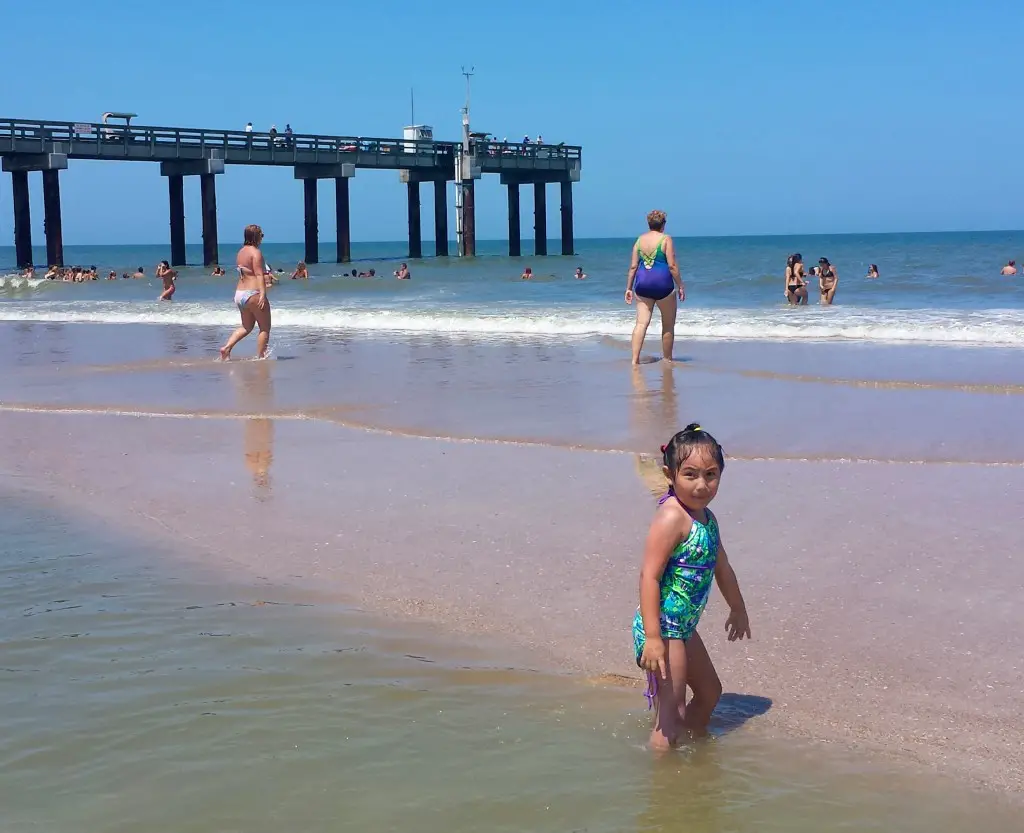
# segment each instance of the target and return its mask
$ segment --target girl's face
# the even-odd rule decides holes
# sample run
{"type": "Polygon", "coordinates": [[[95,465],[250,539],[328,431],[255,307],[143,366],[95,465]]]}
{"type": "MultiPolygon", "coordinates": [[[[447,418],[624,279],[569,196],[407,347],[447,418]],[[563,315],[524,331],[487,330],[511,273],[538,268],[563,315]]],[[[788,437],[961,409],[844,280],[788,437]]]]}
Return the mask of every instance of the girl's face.
{"type": "Polygon", "coordinates": [[[715,497],[720,484],[721,470],[717,462],[709,451],[702,448],[695,448],[680,465],[673,479],[667,467],[663,470],[672,484],[677,498],[688,508],[702,512],[715,497]]]}

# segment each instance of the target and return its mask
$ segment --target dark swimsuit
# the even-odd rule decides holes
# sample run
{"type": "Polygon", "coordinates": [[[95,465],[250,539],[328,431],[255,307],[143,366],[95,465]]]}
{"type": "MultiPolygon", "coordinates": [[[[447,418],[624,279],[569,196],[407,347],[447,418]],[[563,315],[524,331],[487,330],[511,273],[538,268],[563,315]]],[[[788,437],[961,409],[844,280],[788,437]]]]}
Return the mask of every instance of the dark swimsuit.
{"type": "Polygon", "coordinates": [[[675,290],[675,285],[662,246],[665,236],[661,237],[654,252],[649,255],[643,252],[638,239],[636,247],[640,260],[636,275],[634,290],[638,296],[655,301],[660,301],[670,296],[675,290]]]}
{"type": "MultiPolygon", "coordinates": [[[[826,279],[835,278],[835,274],[831,267],[827,267],[827,272],[824,268],[818,277],[823,280],[826,279]]],[[[824,295],[831,291],[834,287],[823,288],[819,286],[822,295],[824,295]]]]}

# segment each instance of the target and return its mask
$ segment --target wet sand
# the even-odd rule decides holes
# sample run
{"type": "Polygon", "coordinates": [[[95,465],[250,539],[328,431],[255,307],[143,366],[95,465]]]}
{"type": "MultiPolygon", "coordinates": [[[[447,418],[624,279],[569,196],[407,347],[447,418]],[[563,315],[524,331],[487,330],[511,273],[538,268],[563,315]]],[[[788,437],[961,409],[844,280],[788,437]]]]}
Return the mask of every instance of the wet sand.
{"type": "Polygon", "coordinates": [[[1019,507],[1024,499],[1024,371],[1007,351],[695,343],[679,345],[684,361],[630,371],[621,345],[598,343],[480,343],[439,338],[359,339],[344,333],[286,333],[276,341],[276,361],[216,363],[208,357],[223,333],[204,328],[25,325],[0,327],[0,459],[9,475],[120,524],[185,543],[215,569],[318,589],[382,615],[433,621],[453,633],[501,637],[518,660],[606,681],[637,679],[629,637],[640,549],[658,484],[639,453],[652,451],[682,424],[698,418],[721,439],[731,459],[716,510],[749,605],[756,642],[729,646],[720,631],[726,613],[715,596],[701,628],[728,691],[771,699],[772,707],[747,729],[851,744],[1003,791],[1024,788],[1024,639],[1010,626],[1021,580],[1019,507]],[[124,357],[125,332],[133,336],[132,356],[124,357]]]}
{"type": "MultiPolygon", "coordinates": [[[[208,558],[207,566],[329,592],[380,615],[429,619],[463,635],[500,635],[540,666],[596,677],[635,676],[627,627],[635,605],[637,562],[652,502],[633,455],[388,437],[317,423],[3,413],[0,422],[5,470],[109,519],[185,543],[208,558]]],[[[726,613],[716,596],[701,628],[728,691],[769,698],[773,705],[752,730],[852,743],[997,789],[1019,790],[1024,784],[1023,638],[1008,626],[1023,572],[1015,557],[1024,474],[1017,468],[731,461],[716,509],[746,595],[756,641],[729,646],[720,631],[726,613]]]]}

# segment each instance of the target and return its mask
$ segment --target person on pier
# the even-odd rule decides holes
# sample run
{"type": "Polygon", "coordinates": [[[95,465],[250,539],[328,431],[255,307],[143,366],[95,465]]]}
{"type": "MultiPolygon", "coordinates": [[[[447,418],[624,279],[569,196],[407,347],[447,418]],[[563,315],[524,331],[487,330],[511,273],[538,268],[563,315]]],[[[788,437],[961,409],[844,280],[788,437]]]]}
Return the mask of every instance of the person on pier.
{"type": "Polygon", "coordinates": [[[249,225],[244,229],[243,245],[236,255],[236,267],[238,278],[234,301],[241,315],[241,324],[220,350],[222,360],[228,360],[235,345],[252,331],[254,326],[258,325],[257,358],[266,358],[271,327],[271,309],[267,293],[267,282],[265,278],[265,265],[260,246],[263,240],[263,230],[257,225],[249,225]]]}

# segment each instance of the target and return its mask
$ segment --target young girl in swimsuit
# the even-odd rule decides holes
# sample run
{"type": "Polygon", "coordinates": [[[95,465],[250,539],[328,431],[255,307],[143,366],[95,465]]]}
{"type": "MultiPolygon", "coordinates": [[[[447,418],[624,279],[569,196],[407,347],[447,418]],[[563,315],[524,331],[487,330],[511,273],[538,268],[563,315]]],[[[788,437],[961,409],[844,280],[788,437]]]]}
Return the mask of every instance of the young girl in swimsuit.
{"type": "Polygon", "coordinates": [[[716,496],[724,466],[724,453],[717,441],[694,422],[662,446],[663,472],[670,485],[661,499],[646,540],[640,578],[640,603],[632,624],[636,664],[647,672],[649,702],[656,712],[650,743],[654,749],[675,746],[681,735],[703,736],[722,691],[719,678],[696,627],[709,597],[713,578],[731,610],[724,626],[730,641],[751,637],[745,602],[722,542],[717,520],[707,507],[716,496]],[[687,686],[693,693],[688,704],[684,698],[687,686]]]}
{"type": "Polygon", "coordinates": [[[234,346],[251,332],[254,325],[258,325],[257,358],[266,358],[271,326],[271,308],[266,295],[265,262],[260,247],[264,234],[258,225],[249,225],[244,230],[244,245],[236,255],[236,267],[238,278],[234,301],[241,315],[241,326],[237,328],[220,351],[222,360],[228,360],[234,346]]]}

